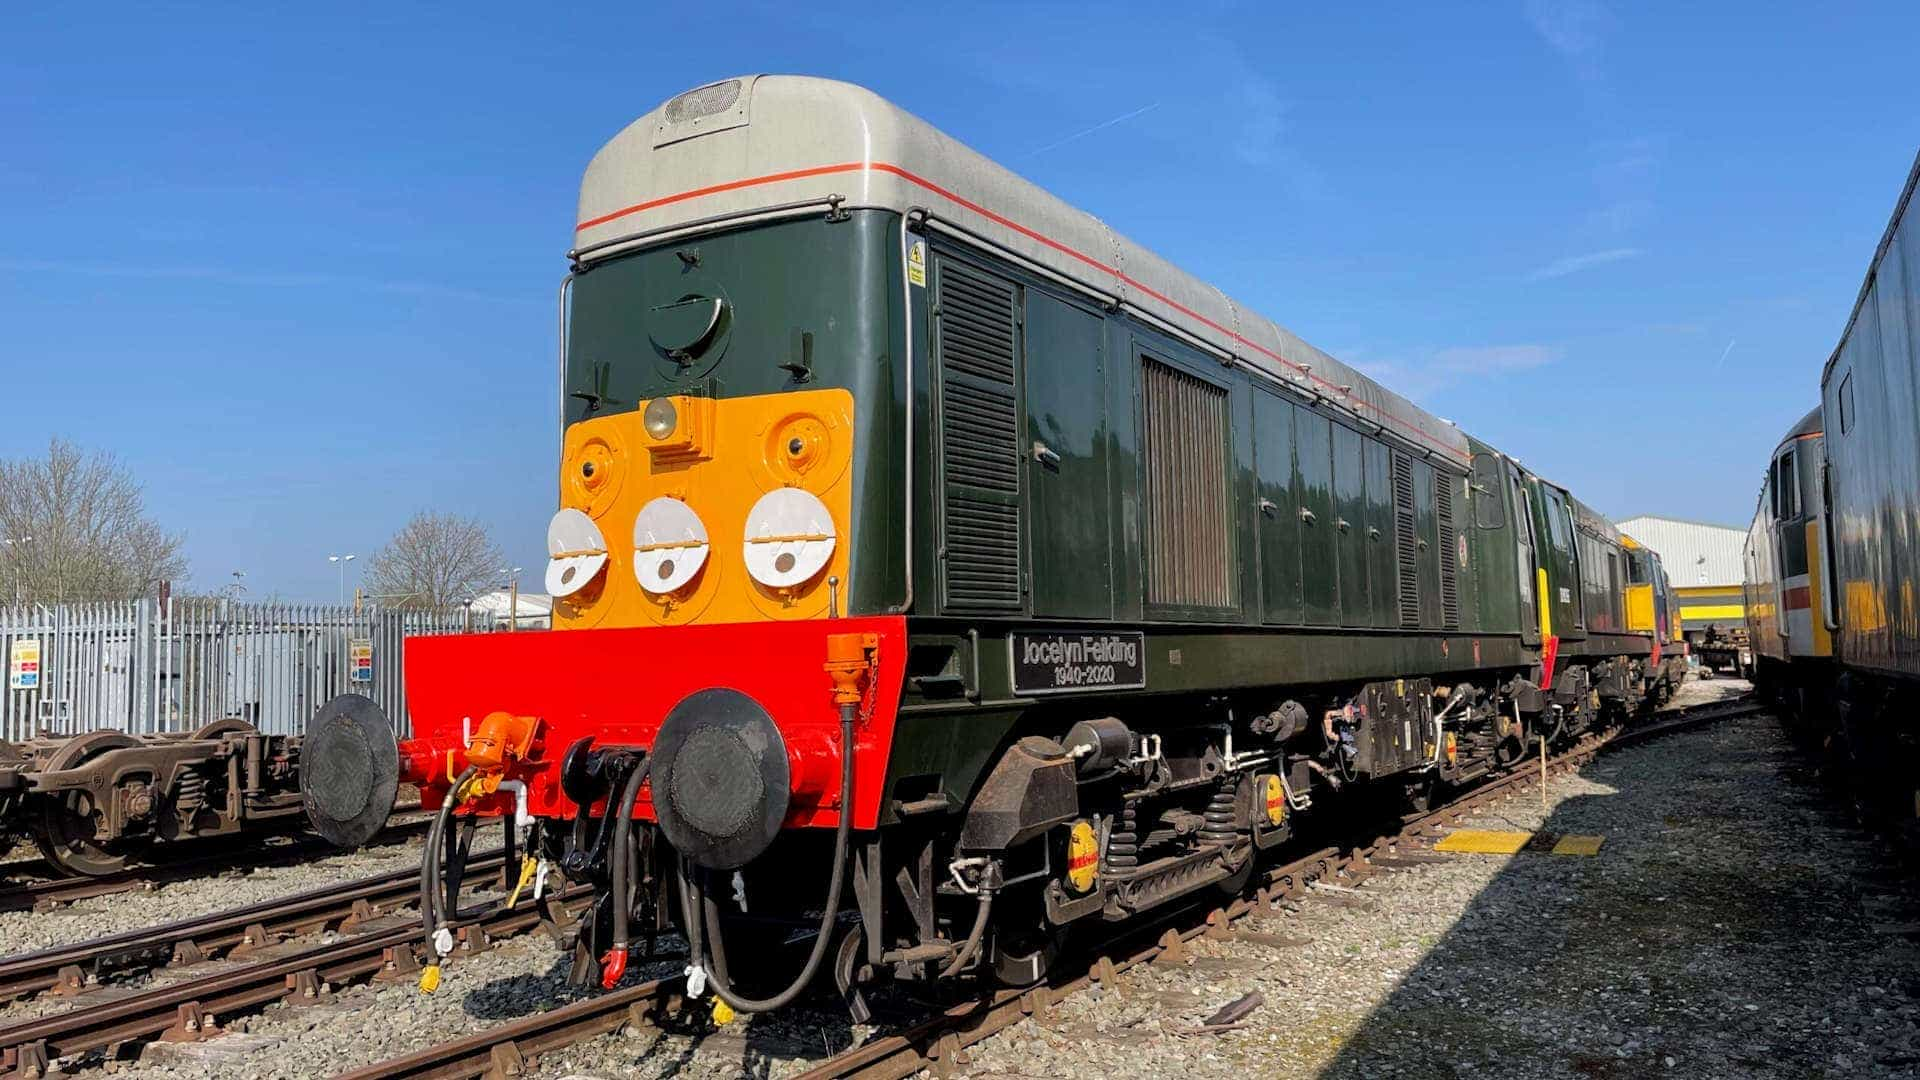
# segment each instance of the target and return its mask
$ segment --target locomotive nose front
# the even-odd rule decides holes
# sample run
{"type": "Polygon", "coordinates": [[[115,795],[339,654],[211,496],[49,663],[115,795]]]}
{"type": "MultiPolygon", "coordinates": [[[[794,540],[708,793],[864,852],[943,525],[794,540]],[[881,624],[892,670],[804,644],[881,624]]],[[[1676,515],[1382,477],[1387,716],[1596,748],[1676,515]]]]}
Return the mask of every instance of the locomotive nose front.
{"type": "Polygon", "coordinates": [[[652,753],[653,802],[657,822],[674,848],[699,865],[714,870],[733,870],[757,858],[772,843],[789,809],[791,775],[787,743],[769,713],[751,696],[729,688],[709,688],[687,695],[669,712],[656,738],[652,753]]]}

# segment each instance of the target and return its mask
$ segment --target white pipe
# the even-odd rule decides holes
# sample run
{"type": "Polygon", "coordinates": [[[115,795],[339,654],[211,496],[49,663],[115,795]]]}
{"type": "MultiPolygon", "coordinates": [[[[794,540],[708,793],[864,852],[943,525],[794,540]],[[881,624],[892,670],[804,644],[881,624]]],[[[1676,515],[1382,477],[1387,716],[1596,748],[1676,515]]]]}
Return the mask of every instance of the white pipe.
{"type": "Polygon", "coordinates": [[[501,791],[513,791],[515,798],[515,826],[519,829],[525,829],[530,826],[532,820],[529,810],[529,799],[525,783],[520,780],[509,779],[500,782],[496,790],[501,791]]]}

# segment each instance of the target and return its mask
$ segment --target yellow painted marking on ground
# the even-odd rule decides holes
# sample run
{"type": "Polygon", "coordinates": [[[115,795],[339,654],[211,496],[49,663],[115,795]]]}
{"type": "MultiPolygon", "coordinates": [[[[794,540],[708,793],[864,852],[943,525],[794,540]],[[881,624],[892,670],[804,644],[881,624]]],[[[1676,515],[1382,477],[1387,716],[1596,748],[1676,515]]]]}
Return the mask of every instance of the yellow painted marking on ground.
{"type": "Polygon", "coordinates": [[[1565,835],[1557,842],[1552,850],[1552,854],[1561,855],[1592,856],[1597,855],[1605,839],[1603,835],[1565,835]]]}
{"type": "Polygon", "coordinates": [[[1514,854],[1523,849],[1532,838],[1532,834],[1527,832],[1468,829],[1461,829],[1455,831],[1434,845],[1435,851],[1494,854],[1514,854]]]}

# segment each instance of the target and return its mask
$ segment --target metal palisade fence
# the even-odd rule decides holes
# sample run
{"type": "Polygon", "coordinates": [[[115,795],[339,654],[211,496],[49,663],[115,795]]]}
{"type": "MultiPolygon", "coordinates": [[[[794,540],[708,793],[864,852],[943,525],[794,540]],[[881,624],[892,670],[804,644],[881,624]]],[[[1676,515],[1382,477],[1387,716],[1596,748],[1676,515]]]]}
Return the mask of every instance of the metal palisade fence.
{"type": "Polygon", "coordinates": [[[339,692],[357,691],[378,701],[403,734],[408,730],[401,658],[402,639],[410,635],[461,632],[465,614],[200,599],[148,600],[0,608],[0,659],[6,660],[8,680],[0,698],[0,741],[110,729],[138,733],[191,732],[216,721],[236,716],[271,734],[299,734],[320,706],[339,692]]]}

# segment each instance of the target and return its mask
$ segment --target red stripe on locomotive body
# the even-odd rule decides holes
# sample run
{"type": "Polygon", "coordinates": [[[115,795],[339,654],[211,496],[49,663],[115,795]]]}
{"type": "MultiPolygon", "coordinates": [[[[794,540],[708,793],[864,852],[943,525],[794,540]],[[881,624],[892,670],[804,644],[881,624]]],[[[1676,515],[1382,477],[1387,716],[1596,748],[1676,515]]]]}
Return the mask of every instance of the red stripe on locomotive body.
{"type": "MultiPolygon", "coordinates": [[[[463,766],[463,730],[495,710],[539,718],[537,737],[528,760],[511,768],[509,778],[526,780],[530,812],[539,817],[570,819],[578,808],[560,789],[560,759],[578,739],[592,737],[597,746],[649,747],[670,710],[690,693],[721,686],[748,694],[765,709],[787,742],[794,801],[784,824],[790,827],[831,827],[839,822],[840,722],[825,664],[829,634],[873,634],[879,642],[856,733],[854,823],[859,829],[876,827],[907,655],[904,615],[815,620],[410,637],[404,641],[408,707],[415,733],[401,751],[413,779],[425,773],[439,781],[421,792],[432,810],[446,793],[446,770],[463,766]]],[[[495,794],[478,808],[483,815],[512,810],[510,797],[495,794]]],[[[650,785],[638,805],[638,817],[653,819],[650,785]]]]}
{"type": "MultiPolygon", "coordinates": [[[[968,199],[898,165],[885,162],[850,162],[768,174],[685,191],[628,206],[577,224],[576,233],[640,212],[697,198],[774,183],[854,171],[874,171],[893,175],[1105,274],[1233,340],[1295,370],[1320,387],[1345,394],[1340,386],[1313,373],[1309,365],[1298,363],[1182,305],[1118,269],[968,199]]],[[[1427,437],[1425,433],[1364,400],[1348,397],[1344,404],[1377,413],[1382,421],[1401,429],[1415,441],[1427,445],[1464,465],[1471,459],[1427,437]]]]}

